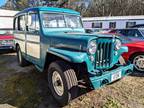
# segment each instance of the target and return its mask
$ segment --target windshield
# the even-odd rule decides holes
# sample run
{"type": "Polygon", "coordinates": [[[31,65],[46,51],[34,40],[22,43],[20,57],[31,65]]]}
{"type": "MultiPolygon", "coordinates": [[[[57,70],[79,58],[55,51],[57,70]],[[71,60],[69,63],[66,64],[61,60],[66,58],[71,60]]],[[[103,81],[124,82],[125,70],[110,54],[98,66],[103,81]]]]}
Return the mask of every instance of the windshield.
{"type": "Polygon", "coordinates": [[[144,30],[141,30],[142,35],[144,36],[144,30]]]}
{"type": "Polygon", "coordinates": [[[13,30],[9,29],[0,29],[0,36],[3,35],[12,35],[13,34],[13,30]]]}
{"type": "Polygon", "coordinates": [[[80,17],[71,15],[66,15],[65,17],[66,23],[69,28],[82,28],[82,25],[80,17]]]}
{"type": "Polygon", "coordinates": [[[42,23],[44,28],[82,28],[82,24],[81,19],[79,16],[74,15],[70,15],[56,14],[47,13],[43,13],[42,16],[42,23]]]}

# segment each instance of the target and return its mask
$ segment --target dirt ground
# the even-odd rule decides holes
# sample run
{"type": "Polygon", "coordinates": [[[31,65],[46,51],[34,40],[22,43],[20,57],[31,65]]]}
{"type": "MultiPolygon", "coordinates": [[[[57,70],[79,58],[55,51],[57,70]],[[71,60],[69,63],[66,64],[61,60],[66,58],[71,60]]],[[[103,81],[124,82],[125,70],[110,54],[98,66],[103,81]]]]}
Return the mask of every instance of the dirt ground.
{"type": "MultiPolygon", "coordinates": [[[[10,105],[10,107],[9,108],[17,107],[18,108],[58,108],[57,104],[52,97],[47,87],[47,81],[44,75],[36,70],[34,66],[30,66],[22,68],[23,67],[18,66],[16,55],[15,53],[9,53],[7,54],[3,53],[5,54],[0,54],[0,105],[1,103],[0,108],[5,108],[1,105],[10,105]]],[[[144,74],[136,72],[135,73],[124,78],[112,84],[106,86],[97,90],[92,90],[88,92],[86,89],[81,88],[80,92],[80,96],[73,100],[69,105],[65,106],[65,108],[118,108],[144,108],[144,74]]]]}

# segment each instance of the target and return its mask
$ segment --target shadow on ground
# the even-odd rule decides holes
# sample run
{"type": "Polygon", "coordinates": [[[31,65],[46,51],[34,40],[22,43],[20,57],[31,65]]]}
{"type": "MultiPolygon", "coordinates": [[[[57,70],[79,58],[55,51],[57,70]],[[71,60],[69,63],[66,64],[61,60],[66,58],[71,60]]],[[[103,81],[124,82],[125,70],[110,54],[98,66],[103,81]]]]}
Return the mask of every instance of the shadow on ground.
{"type": "Polygon", "coordinates": [[[130,76],[137,77],[144,77],[144,72],[139,72],[135,71],[131,74],[130,75],[130,76]]]}
{"type": "Polygon", "coordinates": [[[0,55],[5,54],[16,52],[13,50],[0,50],[0,55]]]}
{"type": "MultiPolygon", "coordinates": [[[[53,98],[47,86],[47,83],[46,74],[45,74],[38,72],[34,66],[20,67],[17,62],[17,58],[15,53],[0,52],[0,80],[0,104],[4,104],[6,103],[15,106],[19,108],[57,108],[59,107],[58,104],[53,98]]],[[[89,89],[81,88],[80,87],[79,96],[80,96],[90,91],[89,89]]]]}

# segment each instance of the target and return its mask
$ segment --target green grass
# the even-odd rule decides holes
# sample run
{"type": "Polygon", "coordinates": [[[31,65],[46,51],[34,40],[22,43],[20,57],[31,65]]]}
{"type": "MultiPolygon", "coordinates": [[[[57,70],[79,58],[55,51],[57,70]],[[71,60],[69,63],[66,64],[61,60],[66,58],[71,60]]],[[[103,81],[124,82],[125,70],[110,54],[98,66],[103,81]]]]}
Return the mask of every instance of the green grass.
{"type": "Polygon", "coordinates": [[[0,72],[8,72],[15,71],[15,69],[10,68],[6,66],[1,65],[0,68],[0,72]]]}
{"type": "Polygon", "coordinates": [[[41,98],[37,92],[37,81],[34,79],[32,78],[35,76],[31,75],[17,75],[13,76],[7,80],[4,88],[5,93],[4,91],[5,96],[2,101],[1,99],[0,102],[5,103],[6,103],[10,104],[19,108],[37,108],[37,107],[41,100],[41,98]]]}
{"type": "Polygon", "coordinates": [[[104,108],[121,108],[123,107],[119,104],[121,103],[119,103],[114,99],[112,97],[108,97],[106,103],[101,107],[104,108]]]}

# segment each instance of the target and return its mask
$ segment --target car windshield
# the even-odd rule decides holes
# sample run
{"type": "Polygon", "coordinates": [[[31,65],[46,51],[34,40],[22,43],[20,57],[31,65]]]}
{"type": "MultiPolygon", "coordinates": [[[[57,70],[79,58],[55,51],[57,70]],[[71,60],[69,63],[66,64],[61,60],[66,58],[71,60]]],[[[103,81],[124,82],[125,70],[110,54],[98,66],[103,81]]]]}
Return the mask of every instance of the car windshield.
{"type": "Polygon", "coordinates": [[[141,30],[142,35],[144,36],[144,30],[141,30]]]}
{"type": "Polygon", "coordinates": [[[80,17],[72,15],[66,15],[65,17],[66,23],[69,28],[82,28],[82,23],[80,17]]]}
{"type": "Polygon", "coordinates": [[[14,32],[10,29],[0,29],[0,36],[3,35],[12,35],[13,33],[14,32]]]}
{"type": "Polygon", "coordinates": [[[82,24],[81,19],[79,16],[74,15],[70,15],[56,14],[47,13],[43,13],[42,16],[42,23],[44,28],[82,28],[82,24]]]}

